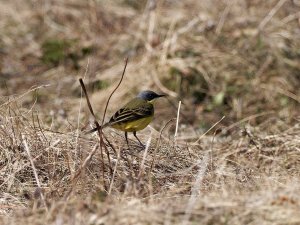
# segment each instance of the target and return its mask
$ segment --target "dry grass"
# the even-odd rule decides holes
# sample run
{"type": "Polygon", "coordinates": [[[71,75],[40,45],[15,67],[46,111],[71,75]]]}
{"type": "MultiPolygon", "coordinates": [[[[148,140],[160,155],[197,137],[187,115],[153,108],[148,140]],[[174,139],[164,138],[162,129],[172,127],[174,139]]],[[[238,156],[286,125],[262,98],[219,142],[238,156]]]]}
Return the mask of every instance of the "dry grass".
{"type": "Polygon", "coordinates": [[[235,137],[207,136],[201,139],[199,144],[175,142],[173,138],[162,138],[168,135],[164,131],[160,140],[158,134],[152,132],[152,142],[144,158],[145,151],[140,151],[137,143],[131,142],[131,150],[128,152],[124,139],[114,132],[109,130],[105,133],[117,151],[116,153],[108,145],[113,171],[109,171],[109,163],[105,157],[105,182],[102,178],[101,154],[98,150],[79,178],[71,193],[73,177],[91,151],[98,146],[98,141],[93,138],[80,137],[76,139],[76,130],[61,134],[48,131],[37,123],[26,118],[26,111],[17,113],[11,108],[6,113],[2,111],[1,143],[1,214],[6,216],[2,219],[5,223],[18,224],[24,223],[33,224],[48,223],[79,224],[160,224],[164,223],[179,224],[189,221],[200,221],[204,224],[296,224],[300,222],[299,212],[299,185],[300,128],[298,124],[278,134],[268,135],[251,127],[241,135],[235,137]],[[104,182],[110,189],[109,194],[104,189],[104,182]],[[42,186],[37,185],[37,179],[42,186]],[[45,199],[47,207],[44,206],[45,199]]]}
{"type": "Polygon", "coordinates": [[[0,223],[9,224],[287,224],[300,224],[300,141],[299,104],[300,100],[299,33],[299,1],[276,0],[264,1],[241,0],[229,1],[134,1],[130,0],[106,1],[36,1],[32,0],[20,3],[16,0],[1,2],[0,11],[0,142],[0,223]],[[123,59],[129,55],[130,59],[124,80],[111,101],[108,111],[108,116],[121,104],[140,90],[148,88],[168,93],[169,99],[157,103],[156,117],[153,126],[142,131],[140,135],[144,143],[149,143],[149,147],[142,152],[137,143],[131,141],[129,150],[121,133],[108,129],[104,131],[109,156],[104,152],[102,157],[97,136],[86,136],[79,131],[85,126],[90,117],[78,83],[78,78],[83,76],[91,94],[91,102],[101,118],[107,98],[117,83],[123,68],[123,59]],[[183,103],[177,116],[179,99],[183,103]]]}

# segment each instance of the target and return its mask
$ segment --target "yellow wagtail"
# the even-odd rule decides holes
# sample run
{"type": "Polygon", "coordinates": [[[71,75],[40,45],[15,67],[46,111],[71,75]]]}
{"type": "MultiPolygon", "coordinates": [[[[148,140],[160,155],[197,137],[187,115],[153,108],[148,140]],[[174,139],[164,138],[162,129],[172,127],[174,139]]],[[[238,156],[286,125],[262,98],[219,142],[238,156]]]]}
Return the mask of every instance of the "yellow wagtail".
{"type": "MultiPolygon", "coordinates": [[[[167,96],[161,93],[161,95],[149,90],[141,92],[134,98],[122,107],[110,118],[109,122],[106,123],[100,128],[111,127],[125,132],[125,137],[128,146],[128,142],[127,133],[132,132],[135,137],[142,146],[144,146],[135,133],[145,128],[153,119],[154,113],[154,108],[153,103],[156,98],[167,96]]],[[[87,132],[87,133],[91,133],[97,131],[97,127],[87,132]]]]}

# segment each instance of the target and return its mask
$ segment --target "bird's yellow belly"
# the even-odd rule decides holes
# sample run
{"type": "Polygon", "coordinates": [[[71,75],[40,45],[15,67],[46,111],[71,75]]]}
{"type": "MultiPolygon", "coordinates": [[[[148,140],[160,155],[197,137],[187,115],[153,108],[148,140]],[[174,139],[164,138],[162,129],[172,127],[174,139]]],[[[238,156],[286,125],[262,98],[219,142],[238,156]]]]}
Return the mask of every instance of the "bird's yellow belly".
{"type": "Polygon", "coordinates": [[[111,126],[112,127],[119,130],[127,132],[133,132],[138,131],[143,129],[151,122],[153,117],[145,117],[147,118],[137,119],[139,120],[123,123],[118,123],[111,126]]]}

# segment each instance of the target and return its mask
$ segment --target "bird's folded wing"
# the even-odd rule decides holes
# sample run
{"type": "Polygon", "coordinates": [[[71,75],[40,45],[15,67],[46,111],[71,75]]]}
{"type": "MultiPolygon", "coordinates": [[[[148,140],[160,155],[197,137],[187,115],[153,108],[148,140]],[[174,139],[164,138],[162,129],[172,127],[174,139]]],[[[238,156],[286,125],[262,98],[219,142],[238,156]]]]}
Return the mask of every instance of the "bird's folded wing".
{"type": "Polygon", "coordinates": [[[148,117],[152,116],[154,111],[153,106],[152,104],[145,102],[139,102],[139,104],[133,105],[128,104],[126,105],[115,113],[111,118],[109,122],[110,125],[118,123],[124,123],[129,122],[148,117]]]}

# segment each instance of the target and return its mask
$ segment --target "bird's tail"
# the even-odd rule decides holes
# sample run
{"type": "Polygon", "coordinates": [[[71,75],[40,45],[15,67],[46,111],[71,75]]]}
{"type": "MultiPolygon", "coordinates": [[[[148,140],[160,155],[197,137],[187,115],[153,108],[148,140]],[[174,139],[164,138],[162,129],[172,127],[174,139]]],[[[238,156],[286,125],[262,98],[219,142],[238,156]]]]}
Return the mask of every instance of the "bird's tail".
{"type": "MultiPolygon", "coordinates": [[[[86,134],[90,134],[95,132],[99,129],[96,128],[98,127],[94,128],[84,133],[86,134]]],[[[101,127],[100,128],[101,130],[101,127]]]]}
{"type": "MultiPolygon", "coordinates": [[[[96,126],[95,128],[92,129],[84,133],[86,134],[90,134],[96,132],[98,130],[96,126]]],[[[105,124],[99,127],[99,129],[102,129],[109,125],[108,123],[105,124]]]]}

